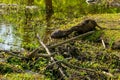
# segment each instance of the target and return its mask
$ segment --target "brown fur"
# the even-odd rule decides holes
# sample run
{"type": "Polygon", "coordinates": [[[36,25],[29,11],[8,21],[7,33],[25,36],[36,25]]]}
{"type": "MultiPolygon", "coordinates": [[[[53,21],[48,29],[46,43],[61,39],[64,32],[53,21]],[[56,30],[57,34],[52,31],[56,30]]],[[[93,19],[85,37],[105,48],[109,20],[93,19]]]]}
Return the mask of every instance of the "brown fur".
{"type": "Polygon", "coordinates": [[[88,19],[86,20],[81,23],[77,25],[72,27],[72,29],[71,27],[72,31],[74,31],[80,34],[86,33],[86,32],[90,31],[95,30],[95,28],[96,26],[101,29],[102,29],[95,21],[91,19],[88,19]]]}
{"type": "Polygon", "coordinates": [[[74,31],[70,30],[56,30],[52,33],[51,34],[51,38],[56,38],[56,39],[68,37],[68,35],[72,33],[74,31]]]}
{"type": "Polygon", "coordinates": [[[95,21],[96,20],[88,19],[79,24],[70,28],[71,29],[65,30],[58,30],[54,31],[51,35],[51,38],[56,38],[56,39],[68,37],[68,35],[72,33],[73,32],[77,32],[78,34],[82,34],[90,31],[95,30],[95,28],[96,26],[101,29],[103,29],[99,26],[98,25],[95,21]]]}

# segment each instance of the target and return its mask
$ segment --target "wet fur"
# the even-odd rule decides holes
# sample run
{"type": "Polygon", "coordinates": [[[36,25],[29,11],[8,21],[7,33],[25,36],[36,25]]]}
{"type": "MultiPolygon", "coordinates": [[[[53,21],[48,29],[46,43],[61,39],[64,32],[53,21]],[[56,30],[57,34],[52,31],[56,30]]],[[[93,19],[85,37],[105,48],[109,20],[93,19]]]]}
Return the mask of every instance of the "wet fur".
{"type": "Polygon", "coordinates": [[[51,34],[51,38],[56,38],[56,39],[68,37],[68,35],[72,33],[74,31],[70,30],[56,30],[52,33],[51,34]]]}
{"type": "Polygon", "coordinates": [[[96,26],[101,29],[103,29],[94,21],[96,20],[88,19],[79,24],[75,26],[74,26],[70,29],[73,29],[71,30],[80,34],[81,34],[91,31],[97,29],[95,28],[96,26]]]}
{"type": "Polygon", "coordinates": [[[81,34],[97,29],[95,28],[96,26],[101,29],[103,29],[94,21],[96,20],[88,19],[79,24],[70,28],[71,29],[65,30],[56,30],[51,34],[51,38],[56,38],[56,39],[68,37],[68,35],[69,35],[73,32],[75,32],[79,34],[81,34]]]}

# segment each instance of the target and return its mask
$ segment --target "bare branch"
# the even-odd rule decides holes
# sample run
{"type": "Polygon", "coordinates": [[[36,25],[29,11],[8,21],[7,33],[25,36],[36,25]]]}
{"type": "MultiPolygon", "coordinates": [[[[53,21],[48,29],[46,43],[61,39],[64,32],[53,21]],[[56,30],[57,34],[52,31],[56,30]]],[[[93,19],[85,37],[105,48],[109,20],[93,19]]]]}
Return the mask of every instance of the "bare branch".
{"type": "Polygon", "coordinates": [[[106,46],[104,41],[101,37],[101,41],[105,50],[106,46]]]}
{"type": "Polygon", "coordinates": [[[52,63],[47,65],[46,69],[53,67],[55,64],[58,64],[62,62],[63,61],[56,61],[52,63]]]}
{"type": "Polygon", "coordinates": [[[64,61],[61,61],[63,64],[70,68],[79,69],[88,71],[95,72],[97,71],[91,69],[81,68],[81,67],[70,64],[64,61]]]}
{"type": "Polygon", "coordinates": [[[72,38],[64,41],[62,42],[60,42],[56,44],[49,46],[47,47],[49,48],[53,48],[61,45],[69,42],[73,40],[75,40],[81,37],[94,33],[96,31],[92,31],[85,33],[72,38]]]}
{"type": "Polygon", "coordinates": [[[21,52],[14,51],[4,50],[0,50],[0,52],[5,52],[5,53],[10,55],[19,57],[20,58],[25,58],[21,55],[20,54],[21,52]]]}
{"type": "MultiPolygon", "coordinates": [[[[50,51],[49,50],[46,46],[41,40],[39,36],[39,34],[37,34],[37,39],[38,37],[39,42],[45,49],[49,56],[50,55],[51,55],[50,51]]],[[[63,68],[59,68],[59,72],[61,73],[62,77],[65,77],[65,75],[62,69],[63,68]]],[[[50,57],[51,61],[54,62],[55,62],[54,58],[52,57],[50,57]]],[[[58,66],[57,63],[56,65],[58,66]]]]}

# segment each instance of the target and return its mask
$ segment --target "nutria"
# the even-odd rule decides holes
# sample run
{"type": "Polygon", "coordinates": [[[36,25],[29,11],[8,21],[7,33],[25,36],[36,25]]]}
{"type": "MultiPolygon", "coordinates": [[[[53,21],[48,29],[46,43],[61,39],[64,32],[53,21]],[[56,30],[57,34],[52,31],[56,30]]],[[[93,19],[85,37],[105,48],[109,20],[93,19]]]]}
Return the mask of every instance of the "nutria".
{"type": "Polygon", "coordinates": [[[97,29],[94,27],[97,27],[101,29],[103,29],[94,21],[96,20],[88,19],[86,20],[81,23],[77,25],[72,27],[71,30],[80,34],[87,33],[85,32],[91,31],[97,29]]]}
{"type": "Polygon", "coordinates": [[[73,32],[70,28],[69,30],[55,30],[55,31],[51,33],[51,38],[56,38],[56,39],[68,37],[68,35],[72,33],[73,32]]]}
{"type": "Polygon", "coordinates": [[[65,30],[58,30],[54,31],[51,35],[51,38],[56,38],[56,39],[68,37],[68,35],[72,33],[73,32],[77,32],[75,33],[81,34],[85,33],[89,31],[95,30],[95,28],[96,26],[101,29],[103,29],[94,21],[96,20],[88,19],[79,24],[70,28],[71,29],[65,30]]]}

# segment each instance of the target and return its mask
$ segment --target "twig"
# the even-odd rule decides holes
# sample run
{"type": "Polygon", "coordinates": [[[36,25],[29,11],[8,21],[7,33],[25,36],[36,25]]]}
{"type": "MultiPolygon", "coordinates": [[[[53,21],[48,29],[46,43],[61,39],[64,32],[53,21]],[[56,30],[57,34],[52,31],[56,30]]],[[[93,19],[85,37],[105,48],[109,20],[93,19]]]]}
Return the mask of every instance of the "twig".
{"type": "Polygon", "coordinates": [[[101,41],[102,43],[104,48],[106,48],[106,46],[104,41],[101,37],[101,41]]]}
{"type": "Polygon", "coordinates": [[[30,53],[28,56],[28,58],[31,58],[36,56],[38,51],[42,48],[40,47],[35,49],[31,52],[30,53]]]}
{"type": "Polygon", "coordinates": [[[86,33],[85,33],[72,38],[64,41],[62,42],[60,42],[56,44],[49,46],[47,47],[49,48],[53,48],[63,44],[67,43],[71,41],[79,38],[93,33],[96,31],[91,31],[86,33]]]}
{"type": "Polygon", "coordinates": [[[78,66],[73,65],[68,63],[63,60],[64,61],[59,61],[56,63],[62,63],[66,66],[70,68],[79,69],[83,70],[88,71],[94,72],[98,74],[104,74],[108,76],[113,77],[114,75],[110,73],[104,71],[100,72],[102,71],[97,71],[92,69],[84,68],[82,68],[78,66]]]}
{"type": "Polygon", "coordinates": [[[66,60],[59,60],[61,61],[56,61],[48,65],[47,67],[50,67],[56,64],[57,64],[61,63],[70,68],[79,69],[88,71],[95,72],[97,71],[90,69],[82,68],[78,66],[73,65],[66,62],[66,60]]]}
{"type": "Polygon", "coordinates": [[[38,54],[34,57],[50,57],[55,55],[55,53],[50,55],[48,54],[38,54]]]}
{"type": "Polygon", "coordinates": [[[120,30],[119,28],[105,28],[102,30],[120,30]]]}
{"type": "Polygon", "coordinates": [[[81,67],[70,64],[64,61],[61,61],[61,63],[62,63],[68,67],[71,68],[84,70],[93,72],[97,72],[96,71],[91,69],[81,68],[81,67]]]}
{"type": "Polygon", "coordinates": [[[7,54],[14,56],[21,58],[26,58],[20,55],[16,55],[22,53],[20,52],[19,52],[15,51],[17,52],[13,51],[3,50],[0,50],[0,52],[5,52],[7,54]]]}
{"type": "Polygon", "coordinates": [[[62,62],[60,61],[56,61],[52,63],[47,65],[46,69],[48,69],[52,67],[56,64],[58,64],[62,62]]]}
{"type": "Polygon", "coordinates": [[[108,76],[113,77],[114,75],[108,72],[102,71],[102,73],[108,76]]]}
{"type": "Polygon", "coordinates": [[[4,52],[8,53],[9,52],[17,54],[22,53],[18,51],[14,51],[4,50],[0,50],[0,52],[4,52]]]}
{"type": "MultiPolygon", "coordinates": [[[[52,55],[51,54],[49,50],[46,46],[41,40],[38,34],[37,33],[37,37],[39,41],[39,42],[45,49],[48,54],[48,55],[52,55]]],[[[50,57],[53,62],[54,60],[54,58],[52,57],[50,57]]]]}
{"type": "MultiPolygon", "coordinates": [[[[41,40],[39,36],[39,34],[37,34],[37,39],[38,37],[39,42],[45,49],[49,56],[50,55],[51,55],[50,51],[49,50],[46,46],[41,40]]],[[[61,73],[62,77],[65,77],[65,75],[62,69],[63,68],[58,68],[59,72],[61,73]]],[[[54,62],[55,62],[54,58],[52,57],[50,57],[51,61],[54,62]]]]}

